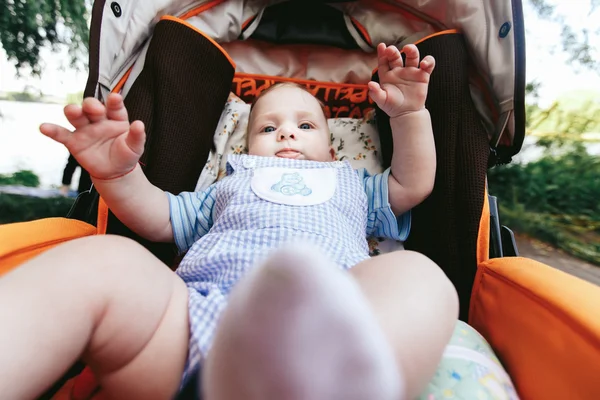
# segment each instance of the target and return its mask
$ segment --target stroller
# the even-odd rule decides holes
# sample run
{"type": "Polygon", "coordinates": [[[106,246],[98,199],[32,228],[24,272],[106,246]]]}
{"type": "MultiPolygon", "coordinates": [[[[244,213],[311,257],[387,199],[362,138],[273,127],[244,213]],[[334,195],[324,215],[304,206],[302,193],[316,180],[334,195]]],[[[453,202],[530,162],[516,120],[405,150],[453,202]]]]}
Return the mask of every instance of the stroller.
{"type": "MultiPolygon", "coordinates": [[[[523,143],[525,128],[525,44],[521,1],[417,0],[328,1],[320,0],[214,0],[94,1],[90,39],[90,71],[84,95],[105,99],[110,92],[123,93],[130,118],[144,121],[147,131],[146,147],[140,162],[149,181],[170,193],[196,190],[220,178],[220,166],[229,153],[243,152],[244,118],[253,99],[263,90],[279,81],[292,81],[306,86],[314,95],[324,102],[338,156],[373,172],[391,165],[392,139],[388,118],[367,96],[367,81],[378,79],[375,46],[380,42],[400,46],[415,42],[422,56],[432,54],[436,60],[426,105],[431,114],[437,153],[437,172],[433,193],[412,211],[411,232],[403,247],[425,254],[442,268],[458,290],[461,305],[460,320],[453,341],[461,334],[474,336],[478,344],[470,350],[490,353],[491,369],[503,368],[510,377],[511,385],[493,390],[478,380],[464,384],[454,375],[450,389],[442,367],[430,385],[432,399],[451,395],[463,398],[582,399],[600,398],[600,288],[530,259],[519,257],[512,232],[500,223],[496,199],[487,192],[486,169],[510,162],[523,143]]],[[[134,238],[174,270],[179,260],[174,246],[148,242],[134,234],[115,217],[93,187],[80,195],[66,218],[53,218],[0,226],[0,275],[55,245],[78,237],[111,233],[134,238]]],[[[48,398],[69,378],[77,374],[72,398],[87,398],[93,377],[78,364],[46,394],[48,398]]],[[[447,367],[452,371],[478,364],[463,351],[447,367]]],[[[371,241],[374,255],[398,244],[371,241]]]]}

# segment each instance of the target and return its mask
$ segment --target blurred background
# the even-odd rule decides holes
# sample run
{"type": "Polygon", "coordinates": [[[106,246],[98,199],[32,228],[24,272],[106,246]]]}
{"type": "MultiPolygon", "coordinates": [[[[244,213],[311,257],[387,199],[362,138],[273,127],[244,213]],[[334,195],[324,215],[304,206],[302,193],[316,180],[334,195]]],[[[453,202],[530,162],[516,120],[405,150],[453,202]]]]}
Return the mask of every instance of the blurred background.
{"type": "MultiPolygon", "coordinates": [[[[489,170],[489,192],[499,198],[501,223],[516,231],[520,254],[548,263],[600,285],[600,121],[600,0],[523,0],[527,51],[527,134],[522,152],[509,164],[489,170]]],[[[87,76],[87,44],[91,0],[0,0],[0,224],[30,220],[52,216],[65,216],[77,195],[80,171],[77,167],[64,174],[69,154],[65,148],[40,134],[38,128],[45,121],[70,126],[61,111],[65,104],[81,102],[87,76]]]]}

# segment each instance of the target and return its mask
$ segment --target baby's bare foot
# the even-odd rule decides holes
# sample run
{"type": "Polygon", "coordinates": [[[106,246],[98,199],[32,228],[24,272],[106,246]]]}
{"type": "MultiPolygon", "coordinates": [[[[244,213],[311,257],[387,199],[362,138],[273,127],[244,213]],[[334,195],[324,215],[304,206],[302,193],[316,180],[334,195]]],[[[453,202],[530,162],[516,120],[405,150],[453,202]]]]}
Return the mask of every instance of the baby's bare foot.
{"type": "Polygon", "coordinates": [[[232,292],[227,309],[222,316],[213,346],[207,360],[203,382],[206,400],[276,400],[399,400],[403,391],[403,384],[390,347],[384,337],[358,286],[349,275],[315,254],[315,249],[296,247],[277,252],[261,267],[249,274],[232,292]]]}

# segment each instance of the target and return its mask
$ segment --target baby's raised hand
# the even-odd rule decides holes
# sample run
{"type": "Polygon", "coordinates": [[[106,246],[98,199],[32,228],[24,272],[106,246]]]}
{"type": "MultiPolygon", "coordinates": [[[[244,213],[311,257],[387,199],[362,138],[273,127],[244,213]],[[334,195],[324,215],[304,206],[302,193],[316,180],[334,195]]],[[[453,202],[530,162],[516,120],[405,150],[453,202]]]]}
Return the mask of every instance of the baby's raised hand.
{"type": "Polygon", "coordinates": [[[388,46],[381,43],[377,46],[378,60],[379,82],[368,82],[369,94],[375,103],[392,118],[423,109],[425,104],[430,76],[435,66],[435,61],[433,57],[428,55],[419,63],[420,57],[417,47],[412,44],[406,45],[403,49],[406,59],[404,64],[401,54],[395,46],[388,46]]]}
{"type": "Polygon", "coordinates": [[[145,137],[144,124],[140,121],[134,121],[131,125],[121,95],[112,93],[107,97],[106,106],[94,98],[85,98],[81,106],[69,105],[65,107],[64,112],[68,120],[75,128],[74,132],[58,125],[45,123],[40,126],[40,131],[45,135],[60,143],[64,144],[79,163],[94,178],[107,180],[119,177],[134,169],[144,150],[145,137]]]}

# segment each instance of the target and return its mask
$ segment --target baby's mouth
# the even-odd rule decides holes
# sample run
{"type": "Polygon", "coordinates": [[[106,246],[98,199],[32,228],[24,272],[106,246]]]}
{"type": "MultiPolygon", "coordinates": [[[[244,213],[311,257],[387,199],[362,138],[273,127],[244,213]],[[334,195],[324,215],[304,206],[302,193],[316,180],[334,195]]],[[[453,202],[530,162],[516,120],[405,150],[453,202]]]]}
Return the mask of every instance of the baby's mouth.
{"type": "Polygon", "coordinates": [[[285,158],[294,159],[298,158],[302,153],[298,151],[290,149],[285,149],[276,153],[276,156],[281,158],[285,158]]]}

